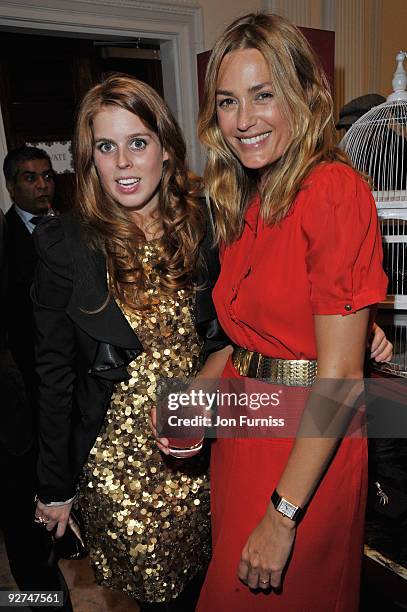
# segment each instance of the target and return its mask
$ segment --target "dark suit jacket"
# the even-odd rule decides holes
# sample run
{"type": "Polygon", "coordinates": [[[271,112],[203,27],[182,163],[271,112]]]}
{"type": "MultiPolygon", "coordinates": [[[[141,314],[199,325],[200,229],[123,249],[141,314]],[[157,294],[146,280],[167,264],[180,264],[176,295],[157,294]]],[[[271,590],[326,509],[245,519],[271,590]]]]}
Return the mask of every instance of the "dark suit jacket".
{"type": "Polygon", "coordinates": [[[37,258],[33,238],[16,211],[13,205],[6,214],[7,232],[8,286],[6,302],[7,308],[7,323],[8,345],[15,361],[22,374],[30,400],[34,397],[36,390],[35,364],[34,353],[35,342],[33,310],[30,294],[31,285],[33,281],[37,258]]]}
{"type": "Polygon", "coordinates": [[[0,457],[10,459],[10,455],[20,455],[25,453],[34,442],[34,432],[32,416],[32,412],[29,408],[22,377],[18,369],[7,345],[6,325],[7,317],[6,301],[8,273],[7,268],[7,247],[8,237],[4,215],[0,210],[0,424],[0,457]]]}
{"type": "Polygon", "coordinates": [[[7,314],[5,304],[7,289],[8,273],[7,268],[6,245],[6,223],[4,215],[0,208],[0,349],[6,346],[6,318],[7,314]]]}
{"type": "MultiPolygon", "coordinates": [[[[40,420],[39,497],[44,502],[66,500],[74,495],[77,478],[102,425],[111,396],[114,383],[128,378],[127,365],[143,351],[143,347],[114,300],[110,298],[105,307],[90,315],[105,303],[107,296],[106,262],[103,253],[90,250],[83,237],[80,225],[74,214],[69,213],[58,217],[46,219],[37,227],[34,233],[40,259],[33,288],[34,310],[37,328],[37,370],[40,380],[40,420]]],[[[212,246],[210,223],[201,249],[204,265],[199,266],[198,285],[206,288],[197,291],[196,306],[196,323],[198,331],[204,336],[208,353],[226,345],[228,341],[219,327],[211,298],[211,291],[218,273],[217,251],[212,246]]]]}

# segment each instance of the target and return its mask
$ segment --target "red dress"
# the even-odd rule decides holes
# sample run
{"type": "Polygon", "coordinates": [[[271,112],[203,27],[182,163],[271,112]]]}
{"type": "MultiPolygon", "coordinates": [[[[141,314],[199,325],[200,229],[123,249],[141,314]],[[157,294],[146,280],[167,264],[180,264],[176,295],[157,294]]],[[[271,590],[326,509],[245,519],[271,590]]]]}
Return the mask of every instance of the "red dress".
{"type": "MultiPolygon", "coordinates": [[[[287,217],[278,225],[266,227],[259,216],[259,200],[255,199],[246,213],[242,237],[223,250],[221,273],[213,294],[218,316],[225,331],[235,344],[276,358],[295,359],[317,359],[313,315],[349,314],[385,298],[387,281],[381,265],[382,249],[375,204],[367,184],[351,168],[337,162],[322,164],[312,171],[287,217]]],[[[213,556],[197,608],[198,612],[244,612],[269,611],[304,612],[351,612],[357,610],[362,551],[367,479],[367,460],[366,439],[345,438],[340,445],[326,473],[320,483],[297,530],[292,556],[286,568],[282,593],[252,593],[237,577],[237,569],[243,547],[252,531],[262,518],[285,465],[293,443],[293,439],[217,439],[212,448],[211,481],[213,536],[213,556]]],[[[239,377],[229,359],[223,377],[239,377]]]]}

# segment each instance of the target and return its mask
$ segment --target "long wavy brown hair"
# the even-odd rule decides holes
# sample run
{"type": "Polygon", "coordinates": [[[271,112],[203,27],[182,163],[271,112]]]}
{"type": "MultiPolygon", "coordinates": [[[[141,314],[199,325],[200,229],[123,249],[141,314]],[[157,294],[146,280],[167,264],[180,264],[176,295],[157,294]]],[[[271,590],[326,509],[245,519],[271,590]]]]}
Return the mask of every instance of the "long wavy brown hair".
{"type": "Polygon", "coordinates": [[[196,270],[200,243],[203,236],[203,216],[198,200],[201,184],[200,179],[188,171],[186,160],[186,146],[181,130],[167,105],[157,92],[148,85],[126,75],[114,74],[88,91],[79,108],[76,125],[74,144],[74,153],[76,176],[76,205],[91,247],[103,250],[106,255],[109,275],[109,290],[123,303],[134,309],[149,307],[146,291],[143,269],[137,255],[138,247],[146,238],[129,213],[103,190],[94,162],[93,120],[96,114],[106,107],[119,107],[137,115],[146,127],[157,135],[161,145],[168,155],[168,160],[164,162],[159,191],[159,200],[156,215],[161,219],[163,230],[161,259],[159,263],[161,288],[168,293],[173,293],[193,282],[196,270]]]}
{"type": "Polygon", "coordinates": [[[198,136],[207,149],[207,161],[204,177],[207,192],[214,204],[217,239],[230,243],[242,233],[244,212],[250,199],[256,191],[260,190],[262,218],[268,223],[275,223],[285,217],[311,169],[321,162],[335,160],[350,164],[348,158],[337,146],[337,137],[333,119],[333,105],[328,82],[320,64],[302,33],[284,18],[263,12],[249,14],[238,19],[228,26],[215,44],[207,67],[202,105],[200,111],[198,125],[198,136]],[[225,140],[218,125],[216,110],[216,95],[218,75],[223,58],[229,53],[244,49],[256,49],[261,52],[269,67],[274,96],[290,127],[290,141],[282,157],[267,168],[259,185],[257,172],[245,169],[225,140]]]}

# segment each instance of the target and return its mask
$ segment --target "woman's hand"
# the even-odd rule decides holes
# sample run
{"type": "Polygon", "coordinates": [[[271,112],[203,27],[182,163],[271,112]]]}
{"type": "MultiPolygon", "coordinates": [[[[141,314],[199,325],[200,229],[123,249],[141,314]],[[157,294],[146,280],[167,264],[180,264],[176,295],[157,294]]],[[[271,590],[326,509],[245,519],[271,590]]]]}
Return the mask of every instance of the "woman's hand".
{"type": "Polygon", "coordinates": [[[161,452],[167,455],[169,454],[169,442],[167,438],[158,437],[156,425],[157,412],[155,407],[152,407],[150,414],[150,426],[157,445],[161,452]]]}
{"type": "Polygon", "coordinates": [[[371,352],[370,357],[377,362],[386,362],[390,361],[393,353],[393,347],[392,343],[388,340],[383,330],[375,323],[373,323],[371,338],[371,343],[370,348],[371,352]]]}
{"type": "MultiPolygon", "coordinates": [[[[205,363],[190,385],[190,389],[196,388],[208,391],[214,386],[214,390],[216,390],[216,384],[214,384],[220,377],[229,356],[234,349],[229,345],[209,355],[205,363]]],[[[158,447],[163,453],[167,455],[170,453],[169,448],[169,443],[168,438],[158,437],[157,430],[157,411],[155,407],[151,409],[150,418],[150,426],[158,447]]]]}
{"type": "Polygon", "coordinates": [[[281,585],[282,574],[292,550],[296,529],[296,523],[281,515],[270,502],[264,517],[250,535],[243,549],[238,570],[238,577],[252,589],[260,588],[265,590],[271,587],[278,589],[281,585]]]}
{"type": "Polygon", "coordinates": [[[73,502],[73,501],[60,506],[48,506],[44,504],[38,499],[35,514],[35,518],[36,522],[42,523],[48,531],[52,531],[57,525],[57,529],[55,533],[56,538],[62,537],[65,532],[69,517],[73,502]]]}

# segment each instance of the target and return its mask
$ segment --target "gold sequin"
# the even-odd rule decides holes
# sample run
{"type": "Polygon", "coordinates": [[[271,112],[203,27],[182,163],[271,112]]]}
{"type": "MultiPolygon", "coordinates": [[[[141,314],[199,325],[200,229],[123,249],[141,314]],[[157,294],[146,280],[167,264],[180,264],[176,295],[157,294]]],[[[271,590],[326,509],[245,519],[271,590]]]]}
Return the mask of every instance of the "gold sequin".
{"type": "Polygon", "coordinates": [[[80,486],[80,503],[83,510],[91,559],[98,583],[123,592],[141,601],[167,601],[178,595],[193,576],[205,568],[210,556],[209,485],[207,475],[207,458],[203,455],[182,461],[162,456],[155,444],[149,426],[149,413],[156,400],[158,378],[193,376],[198,369],[202,343],[195,330],[192,316],[195,296],[193,288],[181,290],[173,297],[159,291],[157,265],[160,241],[153,241],[140,246],[140,259],[143,263],[152,310],[135,313],[118,304],[146,350],[129,365],[130,379],[116,385],[103,425],[85,466],[80,486]]]}

